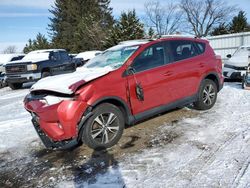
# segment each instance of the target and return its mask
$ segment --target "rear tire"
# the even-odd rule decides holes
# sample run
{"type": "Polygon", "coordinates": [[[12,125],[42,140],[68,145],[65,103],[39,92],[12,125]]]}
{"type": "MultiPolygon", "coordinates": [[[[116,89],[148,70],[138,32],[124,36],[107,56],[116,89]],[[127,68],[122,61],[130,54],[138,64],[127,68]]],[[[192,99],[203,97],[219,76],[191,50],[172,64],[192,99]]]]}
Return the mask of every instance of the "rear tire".
{"type": "Polygon", "coordinates": [[[217,91],[218,93],[217,87],[214,81],[213,81],[209,79],[204,79],[202,83],[199,90],[198,96],[198,100],[193,104],[195,109],[200,110],[206,110],[211,109],[214,105],[216,101],[217,97],[217,91]]]}
{"type": "Polygon", "coordinates": [[[23,85],[23,83],[8,83],[8,86],[13,90],[21,89],[23,85]]]}
{"type": "Polygon", "coordinates": [[[112,104],[106,103],[105,103],[96,107],[93,111],[93,115],[88,119],[83,128],[82,141],[89,147],[93,149],[98,150],[109,148],[115,145],[120,139],[122,135],[124,128],[125,123],[123,114],[119,108],[112,104]]]}

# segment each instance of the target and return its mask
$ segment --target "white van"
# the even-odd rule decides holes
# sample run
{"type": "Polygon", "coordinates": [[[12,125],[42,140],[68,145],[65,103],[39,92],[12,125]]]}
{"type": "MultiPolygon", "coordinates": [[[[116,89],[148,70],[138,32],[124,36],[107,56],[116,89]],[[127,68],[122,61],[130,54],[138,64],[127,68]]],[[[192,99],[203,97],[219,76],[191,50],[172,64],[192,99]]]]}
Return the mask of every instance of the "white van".
{"type": "Polygon", "coordinates": [[[237,49],[235,53],[231,56],[230,54],[226,56],[229,58],[226,62],[225,62],[223,70],[223,74],[225,78],[230,79],[242,79],[242,76],[247,73],[246,72],[248,66],[250,62],[250,45],[246,45],[248,46],[242,46],[237,49]]]}

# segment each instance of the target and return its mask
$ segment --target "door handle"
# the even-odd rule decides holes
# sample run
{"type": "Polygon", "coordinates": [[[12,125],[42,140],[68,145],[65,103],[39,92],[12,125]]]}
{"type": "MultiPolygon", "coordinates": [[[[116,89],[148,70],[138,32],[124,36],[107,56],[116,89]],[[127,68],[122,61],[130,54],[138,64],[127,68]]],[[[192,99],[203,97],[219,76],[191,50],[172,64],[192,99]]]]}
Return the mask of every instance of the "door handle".
{"type": "Polygon", "coordinates": [[[172,71],[168,71],[162,74],[165,76],[169,76],[173,75],[173,72],[172,71]]]}
{"type": "Polygon", "coordinates": [[[203,63],[199,63],[199,66],[202,68],[206,67],[205,66],[205,64],[203,63]]]}

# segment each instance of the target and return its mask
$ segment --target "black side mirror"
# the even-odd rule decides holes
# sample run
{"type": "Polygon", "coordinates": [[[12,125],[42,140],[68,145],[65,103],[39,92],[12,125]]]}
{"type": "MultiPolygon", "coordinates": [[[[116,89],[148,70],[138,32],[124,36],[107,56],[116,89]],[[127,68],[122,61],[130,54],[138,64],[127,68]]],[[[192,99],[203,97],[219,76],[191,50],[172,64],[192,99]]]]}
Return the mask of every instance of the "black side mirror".
{"type": "Polygon", "coordinates": [[[233,56],[230,54],[229,54],[225,57],[230,58],[233,56]]]}
{"type": "Polygon", "coordinates": [[[135,74],[136,71],[133,67],[129,66],[127,70],[127,75],[131,75],[135,74]]]}

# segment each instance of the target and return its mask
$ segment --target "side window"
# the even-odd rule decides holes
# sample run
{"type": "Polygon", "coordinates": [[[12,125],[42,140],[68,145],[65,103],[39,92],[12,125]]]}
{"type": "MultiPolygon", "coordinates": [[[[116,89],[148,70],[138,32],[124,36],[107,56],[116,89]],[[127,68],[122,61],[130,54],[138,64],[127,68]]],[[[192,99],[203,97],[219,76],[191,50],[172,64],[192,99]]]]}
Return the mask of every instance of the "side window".
{"type": "Polygon", "coordinates": [[[69,60],[69,57],[67,53],[62,51],[63,52],[60,52],[61,59],[64,60],[69,60]]]}
{"type": "Polygon", "coordinates": [[[59,52],[54,52],[55,61],[60,61],[61,59],[59,52]]]}
{"type": "Polygon", "coordinates": [[[205,51],[206,44],[201,42],[195,42],[195,43],[197,47],[199,55],[200,54],[204,53],[205,51]]]}
{"type": "Polygon", "coordinates": [[[171,41],[170,44],[172,52],[173,59],[174,61],[178,61],[182,60],[199,55],[197,48],[192,41],[188,41],[179,40],[175,41],[171,41]]]}
{"type": "Polygon", "coordinates": [[[136,57],[132,65],[132,68],[136,71],[134,72],[139,72],[147,70],[164,65],[165,64],[164,51],[164,46],[161,44],[155,44],[157,45],[153,45],[145,49],[140,55],[136,57]]]}

